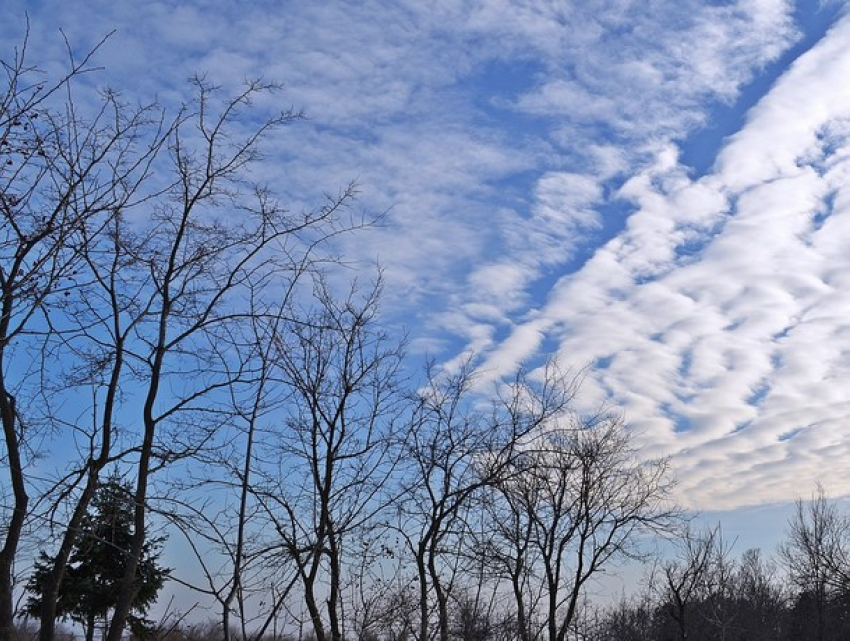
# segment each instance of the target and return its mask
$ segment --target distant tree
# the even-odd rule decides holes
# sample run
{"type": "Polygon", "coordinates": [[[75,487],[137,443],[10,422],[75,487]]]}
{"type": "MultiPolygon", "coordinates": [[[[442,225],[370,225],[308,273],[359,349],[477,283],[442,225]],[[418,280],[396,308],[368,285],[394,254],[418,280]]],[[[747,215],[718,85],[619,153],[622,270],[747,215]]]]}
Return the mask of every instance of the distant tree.
{"type": "Polygon", "coordinates": [[[623,597],[619,602],[608,607],[603,610],[595,638],[599,641],[655,641],[658,637],[653,614],[653,604],[646,594],[641,598],[629,600],[623,597]]]}
{"type": "Polygon", "coordinates": [[[682,641],[692,636],[694,611],[701,604],[707,601],[711,593],[710,584],[713,564],[720,537],[718,526],[703,532],[693,532],[689,527],[678,542],[679,550],[676,556],[663,562],[654,588],[658,595],[661,610],[675,623],[675,638],[682,641]]]}
{"type": "MultiPolygon", "coordinates": [[[[90,511],[84,516],[74,544],[56,605],[56,614],[63,619],[67,618],[84,626],[87,641],[92,641],[97,621],[106,621],[117,600],[119,587],[125,572],[133,533],[134,502],[130,487],[114,473],[98,488],[92,501],[90,511]]],[[[136,568],[135,595],[128,623],[136,637],[144,637],[152,628],[152,623],[143,617],[154,602],[170,571],[157,563],[163,538],[149,538],[144,545],[143,552],[136,568]]],[[[26,603],[26,613],[40,618],[45,584],[53,565],[53,558],[42,552],[26,588],[30,595],[26,603]]]]}
{"type": "Polygon", "coordinates": [[[798,592],[792,615],[792,623],[802,618],[807,620],[804,626],[814,630],[814,634],[806,637],[819,640],[847,637],[836,637],[838,620],[842,609],[840,605],[850,583],[850,518],[838,510],[835,504],[829,501],[822,486],[818,486],[810,501],[797,500],[795,511],[789,523],[786,539],[779,547],[779,553],[786,566],[791,581],[798,592]]]}
{"type": "Polygon", "coordinates": [[[396,572],[392,576],[384,577],[373,573],[361,572],[358,576],[357,592],[351,608],[352,630],[355,638],[364,639],[368,637],[381,639],[385,641],[409,641],[416,638],[415,632],[418,624],[418,591],[406,573],[396,572]]]}
{"type": "Polygon", "coordinates": [[[765,559],[758,548],[744,551],[739,561],[736,576],[736,596],[738,603],[738,628],[743,637],[752,641],[769,641],[780,638],[784,635],[787,610],[786,605],[786,592],[776,579],[776,568],[774,562],[765,559]]]}
{"type": "Polygon", "coordinates": [[[450,626],[450,638],[454,641],[488,641],[496,637],[496,623],[493,616],[491,603],[482,602],[478,595],[467,593],[457,595],[449,612],[450,626]]]}
{"type": "Polygon", "coordinates": [[[719,526],[715,529],[714,542],[704,583],[704,600],[700,609],[700,625],[706,632],[708,638],[726,641],[740,628],[740,610],[737,597],[738,589],[737,565],[731,554],[734,543],[726,542],[719,526]]]}
{"type": "MultiPolygon", "coordinates": [[[[678,540],[675,554],[656,565],[646,591],[631,599],[624,597],[616,604],[600,609],[598,623],[592,634],[582,637],[599,641],[671,641],[684,639],[691,641],[808,641],[817,635],[809,595],[801,594],[792,606],[789,594],[777,577],[775,564],[757,549],[746,550],[737,560],[731,557],[731,545],[725,544],[718,527],[696,533],[687,528],[678,540]],[[797,613],[796,627],[788,628],[789,616],[795,609],[797,613]]],[[[846,639],[850,637],[837,629],[828,639],[846,639]]]]}

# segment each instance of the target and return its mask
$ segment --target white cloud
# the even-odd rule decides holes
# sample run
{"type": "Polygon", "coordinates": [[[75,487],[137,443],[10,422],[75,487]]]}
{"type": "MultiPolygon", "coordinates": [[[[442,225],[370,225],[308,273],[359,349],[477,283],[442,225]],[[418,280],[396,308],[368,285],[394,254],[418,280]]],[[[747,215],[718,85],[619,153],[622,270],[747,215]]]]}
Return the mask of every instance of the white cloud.
{"type": "MultiPolygon", "coordinates": [[[[828,132],[845,131],[850,104],[846,83],[850,54],[844,45],[850,37],[850,20],[844,20],[825,40],[801,58],[750,114],[746,126],[723,148],[715,173],[693,183],[664,151],[656,164],[629,180],[620,192],[638,206],[622,233],[600,248],[580,271],[562,279],[540,316],[561,327],[560,351],[564,359],[608,359],[607,368],[591,373],[587,384],[623,405],[650,452],[673,454],[682,479],[679,495],[687,505],[726,509],[747,503],[787,500],[799,494],[800,481],[818,477],[836,491],[850,492],[850,475],[844,465],[823,464],[846,455],[847,442],[839,429],[850,407],[850,395],[842,383],[850,373],[850,298],[844,283],[850,249],[846,138],[828,132]],[[699,240],[691,255],[682,255],[683,244],[699,240]]],[[[509,366],[527,356],[512,349],[491,354],[490,361],[509,366]]]]}

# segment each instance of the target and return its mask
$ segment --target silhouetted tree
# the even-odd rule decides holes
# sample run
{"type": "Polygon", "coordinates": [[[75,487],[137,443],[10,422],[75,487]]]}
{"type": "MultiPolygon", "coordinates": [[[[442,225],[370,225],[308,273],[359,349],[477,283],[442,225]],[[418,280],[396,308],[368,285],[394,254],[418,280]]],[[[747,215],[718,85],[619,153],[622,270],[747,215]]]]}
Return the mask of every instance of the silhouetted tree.
{"type": "MultiPolygon", "coordinates": [[[[85,279],[78,274],[84,262],[80,249],[88,235],[100,233],[116,213],[135,198],[165,138],[157,108],[127,108],[112,91],[102,92],[99,107],[88,120],[76,112],[72,87],[76,78],[93,70],[91,59],[98,47],[79,59],[69,52],[66,72],[53,80],[29,61],[27,38],[2,61],[3,85],[0,89],[0,410],[4,447],[2,458],[12,491],[11,518],[4,529],[0,551],[0,639],[7,640],[14,619],[12,573],[25,520],[30,516],[29,494],[41,491],[37,482],[26,477],[27,457],[41,454],[44,445],[34,446],[48,389],[61,387],[61,383],[45,373],[45,364],[54,360],[53,348],[64,331],[59,329],[67,301],[75,296],[85,279]]],[[[85,486],[78,496],[78,509],[71,512],[67,530],[77,529],[97,484],[98,474],[108,460],[111,432],[108,425],[90,440],[91,446],[68,476],[68,484],[85,486]]],[[[52,638],[53,606],[71,547],[71,536],[65,536],[53,561],[53,569],[45,578],[45,635],[52,638]]]]}
{"type": "MultiPolygon", "coordinates": [[[[100,101],[77,97],[77,91],[92,91],[88,82],[75,87],[75,77],[92,71],[91,54],[76,60],[69,45],[68,72],[53,83],[26,59],[26,42],[1,62],[5,80],[0,90],[0,420],[3,430],[2,474],[8,474],[8,525],[0,533],[0,641],[6,641],[14,623],[13,572],[27,518],[48,521],[59,542],[50,570],[42,573],[41,639],[51,641],[57,601],[74,541],[105,466],[113,460],[135,467],[132,542],[108,637],[119,641],[133,605],[135,568],[146,546],[146,519],[156,472],[196,455],[232,424],[237,411],[228,400],[257,382],[241,329],[262,311],[245,300],[268,301],[296,287],[323,241],[362,223],[355,216],[341,221],[338,213],[354,195],[350,186],[315,209],[286,210],[251,168],[260,158],[260,143],[273,130],[298,118],[294,111],[264,112],[254,99],[277,89],[275,84],[249,80],[236,95],[222,97],[219,88],[197,77],[191,84],[192,95],[168,118],[159,106],[130,107],[113,90],[99,92],[100,101]],[[52,435],[76,434],[73,446],[64,443],[56,470],[27,478],[28,458],[47,455],[52,435]],[[70,394],[77,405],[90,390],[89,410],[69,415],[61,409],[70,394]],[[122,404],[132,390],[142,402],[122,404]],[[133,426],[116,434],[115,424],[133,426]]],[[[221,593],[225,603],[231,603],[239,590],[221,593]]]]}
{"type": "Polygon", "coordinates": [[[628,600],[624,597],[616,604],[605,609],[602,614],[600,623],[597,630],[596,641],[656,641],[660,638],[657,633],[654,617],[654,607],[651,601],[647,598],[640,600],[628,600]]]}
{"type": "Polygon", "coordinates": [[[694,626],[690,621],[696,616],[693,610],[708,599],[710,592],[709,584],[711,579],[712,564],[719,537],[719,528],[715,527],[704,532],[693,532],[689,527],[677,542],[680,547],[676,556],[661,563],[659,571],[658,583],[653,587],[657,592],[661,609],[675,623],[676,637],[679,641],[687,640],[694,626]]]}
{"type": "Polygon", "coordinates": [[[741,554],[735,579],[736,584],[735,591],[738,613],[736,624],[739,638],[755,641],[768,641],[781,638],[786,634],[787,609],[786,604],[786,594],[777,578],[775,565],[771,560],[766,560],[758,549],[750,549],[741,554]]]}
{"type": "Polygon", "coordinates": [[[798,499],[785,541],[780,545],[779,553],[786,565],[790,579],[799,592],[794,610],[796,620],[804,612],[809,614],[803,618],[813,619],[816,633],[813,638],[821,641],[831,638],[838,622],[833,615],[832,606],[850,583],[850,519],[839,511],[834,503],[829,502],[822,486],[818,485],[817,490],[808,502],[798,499]]]}
{"type": "Polygon", "coordinates": [[[403,346],[389,337],[377,323],[380,282],[362,291],[354,284],[346,297],[336,298],[323,280],[316,281],[315,308],[287,323],[286,329],[275,337],[276,376],[288,392],[274,439],[267,446],[274,455],[255,491],[278,539],[272,548],[295,570],[314,635],[318,641],[340,641],[344,634],[343,591],[348,580],[346,547],[358,542],[357,555],[371,555],[379,553],[369,547],[375,540],[367,534],[376,514],[386,506],[379,499],[396,465],[392,437],[397,427],[401,400],[399,383],[403,346]]]}
{"type": "MultiPolygon", "coordinates": [[[[542,427],[539,437],[527,444],[515,475],[507,475],[497,485],[514,516],[493,527],[493,545],[486,553],[511,576],[521,577],[523,586],[538,582],[542,589],[537,593],[514,589],[518,608],[523,608],[530,621],[534,613],[542,623],[543,632],[549,641],[564,641],[578,612],[587,582],[614,559],[638,555],[638,537],[650,530],[671,528],[678,518],[678,510],[669,501],[670,480],[667,460],[642,460],[634,448],[622,419],[613,413],[586,418],[573,414],[542,427]]],[[[537,638],[538,631],[529,629],[529,638],[537,638]]]]}
{"type": "Polygon", "coordinates": [[[468,363],[457,372],[448,374],[429,368],[427,383],[418,392],[412,423],[404,435],[402,487],[397,527],[413,560],[419,589],[419,639],[426,640],[435,636],[442,641],[448,641],[450,634],[449,608],[454,594],[464,587],[459,579],[470,576],[474,582],[481,578],[474,573],[482,563],[470,550],[475,547],[474,524],[481,520],[485,489],[517,474],[517,459],[523,456],[523,443],[531,438],[566,410],[576,391],[575,377],[566,375],[552,363],[547,366],[545,375],[539,384],[522,371],[511,381],[503,382],[499,391],[488,401],[478,404],[483,399],[472,365],[468,363]]]}
{"type": "Polygon", "coordinates": [[[455,596],[449,615],[450,619],[450,638],[454,641],[489,641],[495,637],[496,625],[490,608],[473,594],[467,593],[462,593],[455,596]]]}

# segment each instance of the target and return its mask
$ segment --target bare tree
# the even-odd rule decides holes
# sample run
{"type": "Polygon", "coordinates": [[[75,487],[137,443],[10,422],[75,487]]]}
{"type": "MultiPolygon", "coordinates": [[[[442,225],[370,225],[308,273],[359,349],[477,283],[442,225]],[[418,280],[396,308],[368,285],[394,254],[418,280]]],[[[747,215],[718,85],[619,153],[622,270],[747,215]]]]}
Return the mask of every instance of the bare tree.
{"type": "Polygon", "coordinates": [[[707,593],[702,615],[711,630],[712,637],[717,638],[721,641],[726,641],[738,627],[738,567],[732,556],[735,541],[728,542],[723,536],[722,529],[718,526],[715,530],[714,541],[705,588],[707,593]]]}
{"type": "Polygon", "coordinates": [[[50,86],[25,59],[26,43],[4,67],[8,84],[0,100],[0,304],[0,415],[14,503],[0,554],[0,638],[9,638],[14,617],[12,572],[26,519],[47,518],[56,530],[59,549],[44,587],[41,638],[52,639],[57,596],[70,550],[103,468],[113,460],[136,468],[134,535],[127,571],[113,614],[109,638],[120,638],[134,593],[135,565],[144,546],[152,474],[203,450],[235,416],[232,393],[259,383],[240,329],[268,311],[244,306],[245,299],[287,298],[315,258],[317,245],[360,222],[339,217],[354,193],[350,186],[313,211],[287,212],[264,186],[250,179],[251,165],[260,158],[260,142],[273,130],[298,117],[293,111],[262,117],[253,131],[242,126],[255,97],[277,89],[274,85],[250,81],[236,97],[220,99],[218,89],[199,79],[192,85],[197,97],[168,122],[156,106],[129,109],[110,91],[103,92],[100,110],[87,118],[79,114],[71,81],[90,70],[90,55],[77,62],[70,53],[68,74],[50,86]],[[53,433],[65,440],[63,468],[38,492],[37,513],[30,502],[25,456],[38,422],[51,429],[33,454],[43,455],[53,433]],[[71,417],[62,404],[84,387],[92,390],[89,408],[71,417]],[[57,99],[63,107],[57,112],[49,107],[57,99]],[[136,424],[142,432],[119,427],[136,424]],[[23,394],[28,416],[20,409],[23,394]]]}
{"type": "Polygon", "coordinates": [[[653,614],[655,609],[648,592],[644,592],[629,600],[624,596],[616,603],[604,609],[596,638],[600,641],[653,641],[660,637],[655,628],[655,623],[653,614]]]}
{"type": "Polygon", "coordinates": [[[275,356],[282,383],[289,391],[278,430],[278,442],[266,451],[275,461],[264,467],[265,480],[257,492],[277,534],[280,563],[291,563],[295,568],[314,635],[319,641],[343,639],[345,624],[343,593],[346,586],[346,548],[357,543],[366,543],[357,548],[357,555],[372,555],[368,528],[385,503],[379,497],[396,463],[391,438],[400,407],[399,374],[402,350],[377,327],[378,284],[360,293],[355,284],[347,296],[337,301],[324,281],[318,280],[316,292],[317,308],[294,320],[277,336],[275,356]]]}
{"type": "Polygon", "coordinates": [[[737,628],[749,639],[756,641],[769,641],[782,637],[785,630],[787,591],[778,580],[776,564],[771,560],[765,559],[759,549],[748,549],[742,554],[738,564],[735,580],[736,587],[735,591],[740,610],[737,628]]]}
{"type": "Polygon", "coordinates": [[[359,639],[383,639],[387,641],[406,641],[414,637],[418,616],[418,592],[405,564],[403,556],[398,554],[399,542],[391,538],[385,538],[386,542],[382,549],[382,557],[376,564],[374,559],[367,557],[362,558],[353,580],[350,613],[352,633],[359,639]]]}
{"type": "MultiPolygon", "coordinates": [[[[257,506],[250,503],[255,436],[270,399],[266,393],[273,370],[269,351],[278,346],[277,329],[301,292],[300,280],[321,260],[319,249],[337,234],[364,225],[362,218],[342,216],[355,193],[351,184],[314,210],[286,211],[267,187],[252,177],[264,138],[300,116],[296,112],[260,113],[254,99],[278,88],[273,84],[249,81],[237,96],[221,98],[221,91],[201,78],[192,82],[193,97],[169,120],[157,105],[129,108],[110,90],[100,92],[99,110],[91,112],[92,100],[75,95],[75,79],[94,70],[91,61],[98,48],[77,61],[68,45],[68,72],[52,84],[26,60],[27,41],[3,64],[6,82],[0,101],[0,408],[12,501],[0,551],[0,641],[12,635],[14,569],[26,521],[50,524],[49,539],[59,547],[44,585],[40,638],[54,637],[57,599],[71,548],[105,466],[116,462],[128,473],[135,469],[133,540],[122,588],[117,596],[108,638],[120,638],[133,599],[135,566],[146,541],[155,473],[169,467],[177,476],[182,461],[206,459],[209,448],[222,448],[237,431],[244,440],[243,460],[237,471],[239,508],[233,529],[216,530],[220,522],[207,521],[233,559],[229,579],[216,588],[227,630],[232,604],[237,603],[245,636],[245,577],[263,564],[263,550],[248,550],[246,522],[257,506]],[[63,457],[55,469],[28,476],[26,467],[60,441],[63,457]],[[70,415],[66,405],[83,406],[83,390],[90,390],[88,405],[70,415]]],[[[158,511],[177,504],[176,485],[162,484],[158,511]]],[[[275,612],[289,589],[282,589],[276,601],[275,612]]]]}
{"type": "Polygon", "coordinates": [[[850,581],[850,519],[838,510],[837,506],[829,501],[822,486],[819,485],[809,501],[797,500],[794,514],[790,520],[786,540],[779,546],[779,553],[787,568],[790,579],[801,593],[807,594],[814,600],[816,623],[817,639],[827,639],[827,607],[830,596],[837,591],[845,589],[850,581]]]}
{"type": "Polygon", "coordinates": [[[522,612],[527,626],[522,638],[536,638],[537,632],[527,627],[533,615],[537,614],[549,641],[564,641],[576,616],[586,585],[602,568],[618,558],[639,554],[639,538],[650,531],[670,528],[679,514],[669,501],[670,480],[666,461],[645,461],[640,458],[620,416],[604,414],[590,419],[560,417],[563,422],[548,425],[525,451],[516,474],[506,477],[498,486],[507,507],[515,513],[506,527],[496,528],[493,547],[487,551],[507,571],[510,578],[518,612],[522,612]],[[526,588],[535,581],[542,582],[542,595],[526,588]]]}
{"type": "MultiPolygon", "coordinates": [[[[126,108],[111,91],[101,95],[100,109],[87,119],[77,114],[72,87],[74,80],[92,70],[91,59],[98,47],[77,61],[68,47],[68,67],[65,75],[53,82],[28,62],[26,38],[11,60],[2,62],[6,83],[0,99],[0,294],[3,309],[0,318],[0,411],[14,504],[0,555],[0,639],[8,638],[14,616],[12,600],[12,570],[25,521],[31,516],[25,454],[39,419],[31,409],[45,400],[55,343],[67,340],[67,303],[81,285],[86,239],[102,233],[119,210],[133,202],[149,175],[150,168],[164,140],[161,115],[156,107],[126,108]],[[28,408],[23,411],[17,397],[25,394],[28,408]],[[32,367],[22,366],[28,359],[32,367]]],[[[110,449],[109,429],[104,429],[98,444],[93,442],[84,459],[60,485],[64,494],[82,480],[84,488],[70,519],[45,588],[43,638],[52,638],[56,596],[74,536],[93,494],[110,449]]]]}
{"type": "Polygon", "coordinates": [[[204,583],[179,580],[186,587],[214,599],[221,608],[221,633],[226,641],[237,631],[242,640],[259,639],[278,624],[290,595],[300,579],[293,565],[280,560],[279,544],[267,520],[263,501],[256,498],[255,480],[269,471],[270,459],[262,452],[275,449],[280,436],[275,417],[285,410],[285,404],[292,391],[282,377],[276,353],[287,329],[310,321],[301,317],[295,318],[301,277],[314,272],[314,254],[285,251],[290,260],[286,282],[277,282],[271,293],[265,286],[246,288],[244,302],[247,322],[236,328],[231,340],[239,345],[221,365],[231,368],[229,376],[236,384],[227,386],[229,425],[220,431],[212,447],[194,454],[185,480],[170,495],[166,514],[195,553],[195,559],[204,577],[204,583]]]}
{"type": "Polygon", "coordinates": [[[273,355],[290,303],[291,288],[272,306],[251,297],[250,308],[254,310],[242,344],[253,347],[244,354],[245,361],[234,368],[242,371],[247,385],[228,388],[233,409],[231,430],[217,440],[216,447],[196,455],[188,478],[170,498],[167,516],[175,525],[193,551],[204,578],[204,583],[181,581],[185,587],[213,598],[221,608],[220,632],[224,641],[229,641],[238,629],[237,637],[244,641],[261,638],[276,625],[287,600],[298,581],[294,568],[274,557],[278,546],[273,536],[262,536],[265,513],[254,498],[254,478],[257,474],[258,458],[257,451],[270,443],[269,423],[274,413],[281,410],[281,400],[288,394],[275,376],[276,368],[273,355]]]}
{"type": "Polygon", "coordinates": [[[688,638],[690,629],[689,618],[692,610],[697,603],[707,598],[710,592],[711,571],[720,530],[716,527],[701,533],[694,533],[688,528],[677,542],[680,547],[677,557],[661,562],[658,582],[655,588],[663,608],[675,623],[678,637],[682,641],[688,638]]]}
{"type": "Polygon", "coordinates": [[[508,582],[514,608],[516,636],[520,641],[531,641],[538,638],[540,626],[537,620],[541,601],[545,594],[545,584],[537,569],[541,559],[539,547],[535,545],[536,528],[528,512],[529,506],[535,505],[537,489],[533,471],[528,468],[532,460],[524,456],[517,460],[516,469],[509,483],[499,483],[489,487],[484,504],[485,518],[488,524],[476,542],[476,550],[497,580],[508,582]]]}
{"type": "Polygon", "coordinates": [[[565,410],[575,392],[575,378],[561,375],[554,363],[550,363],[543,381],[537,385],[523,371],[512,381],[502,385],[494,400],[487,400],[476,387],[476,377],[470,363],[453,374],[441,374],[429,368],[427,384],[418,393],[416,410],[404,444],[405,464],[398,513],[398,529],[414,562],[419,589],[419,623],[418,638],[422,641],[432,638],[432,630],[436,625],[436,635],[443,641],[450,637],[450,602],[463,569],[479,562],[468,552],[474,543],[472,525],[480,518],[483,490],[516,472],[516,460],[521,454],[523,442],[565,410]]]}
{"type": "MultiPolygon", "coordinates": [[[[275,572],[266,572],[266,554],[275,549],[275,545],[267,543],[267,539],[251,536],[249,521],[262,514],[262,508],[253,501],[253,481],[255,461],[255,450],[261,437],[261,420],[280,407],[280,400],[288,394],[278,389],[274,374],[276,370],[274,362],[277,345],[293,291],[291,287],[283,295],[276,313],[252,315],[252,341],[256,348],[257,380],[248,404],[237,413],[244,425],[244,437],[242,455],[237,459],[241,464],[241,469],[235,471],[238,482],[238,506],[234,527],[234,536],[226,542],[232,571],[225,585],[225,592],[215,592],[222,608],[222,630],[224,641],[230,641],[230,612],[235,602],[242,640],[246,641],[250,638],[260,639],[277,619],[284,604],[298,580],[298,574],[292,569],[285,567],[275,572]],[[257,608],[257,615],[249,614],[250,598],[258,594],[267,608],[257,608]],[[248,630],[252,624],[256,629],[252,635],[248,630]],[[251,545],[251,538],[261,538],[251,545]]],[[[234,405],[240,407],[238,400],[234,398],[234,405]]]]}
{"type": "Polygon", "coordinates": [[[136,471],[134,539],[124,583],[118,598],[108,636],[109,641],[120,639],[134,590],[133,567],[144,544],[148,489],[153,473],[198,453],[232,422],[234,409],[230,401],[230,389],[255,382],[253,373],[232,366],[233,361],[241,364],[239,330],[256,310],[244,307],[245,297],[264,291],[270,296],[288,288],[304,272],[304,262],[316,245],[341,230],[337,215],[353,195],[351,187],[330,199],[324,207],[295,214],[286,211],[265,187],[250,179],[251,166],[260,158],[259,144],[265,135],[296,117],[291,111],[273,115],[241,136],[235,131],[257,95],[277,89],[274,85],[250,81],[236,97],[219,99],[217,89],[200,78],[194,82],[198,98],[184,110],[168,141],[174,179],[151,213],[151,224],[131,237],[128,233],[120,250],[137,265],[135,292],[142,320],[134,332],[134,365],[143,382],[140,438],[133,445],[136,471]]]}

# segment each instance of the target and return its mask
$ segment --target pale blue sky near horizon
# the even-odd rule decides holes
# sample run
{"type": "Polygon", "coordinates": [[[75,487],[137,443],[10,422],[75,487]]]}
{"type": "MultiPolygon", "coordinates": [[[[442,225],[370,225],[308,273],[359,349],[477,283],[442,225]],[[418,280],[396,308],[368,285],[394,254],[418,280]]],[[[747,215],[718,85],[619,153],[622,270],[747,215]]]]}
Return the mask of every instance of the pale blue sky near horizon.
{"type": "Polygon", "coordinates": [[[580,400],[588,409],[604,402],[622,409],[645,453],[670,456],[679,479],[676,499],[725,523],[729,536],[773,552],[795,498],[809,496],[819,480],[833,497],[850,495],[850,57],[849,3],[796,0],[612,0],[543,2],[519,0],[413,2],[278,2],[8,0],[1,11],[0,48],[4,57],[19,43],[29,15],[31,60],[54,72],[63,64],[62,28],[77,51],[84,51],[115,29],[95,59],[104,70],[86,81],[112,85],[127,99],[176,106],[186,94],[186,78],[197,72],[228,88],[254,76],[284,82],[279,104],[303,109],[309,118],[286,129],[268,151],[262,175],[298,208],[355,179],[362,210],[385,213],[383,225],[347,240],[341,251],[366,274],[379,262],[385,273],[384,314],[391,326],[406,328],[414,355],[430,354],[449,368],[475,353],[486,378],[495,379],[551,355],[578,369],[591,363],[580,400]]]}

